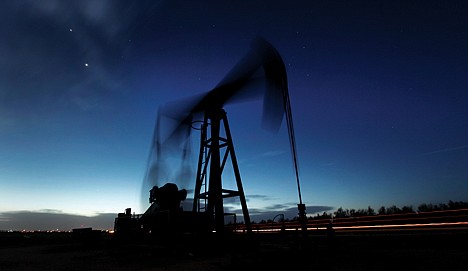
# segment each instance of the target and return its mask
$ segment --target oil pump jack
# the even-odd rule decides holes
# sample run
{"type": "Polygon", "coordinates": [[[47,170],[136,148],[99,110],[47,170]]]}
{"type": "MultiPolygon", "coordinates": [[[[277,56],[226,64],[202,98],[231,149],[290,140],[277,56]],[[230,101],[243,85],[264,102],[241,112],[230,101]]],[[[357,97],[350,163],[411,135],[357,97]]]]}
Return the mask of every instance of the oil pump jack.
{"type": "Polygon", "coordinates": [[[180,206],[187,196],[187,191],[170,182],[159,188],[156,184],[150,191],[150,206],[143,215],[132,215],[129,208],[115,219],[115,231],[122,234],[137,231],[145,233],[163,232],[168,230],[182,232],[210,232],[223,233],[225,229],[224,199],[233,197],[239,200],[242,210],[242,215],[247,232],[251,232],[251,222],[229,124],[224,106],[229,103],[241,102],[245,98],[263,98],[263,121],[264,127],[274,131],[279,130],[284,114],[286,119],[299,197],[298,218],[305,223],[305,206],[302,202],[300,189],[296,148],[285,66],[280,55],[272,45],[262,38],[255,38],[251,45],[251,49],[225,77],[218,85],[201,97],[193,98],[189,106],[184,103],[172,102],[160,108],[153,138],[146,178],[146,182],[153,183],[163,181],[158,179],[165,148],[182,149],[183,157],[187,155],[187,140],[194,128],[200,131],[200,144],[193,200],[192,210],[183,210],[180,206]],[[224,189],[223,184],[223,172],[230,159],[237,189],[224,189]],[[167,130],[160,126],[164,116],[177,123],[167,130]],[[168,135],[164,138],[160,137],[163,130],[168,135]],[[263,87],[257,85],[264,83],[263,87]],[[194,126],[201,123],[199,127],[194,126]]]}

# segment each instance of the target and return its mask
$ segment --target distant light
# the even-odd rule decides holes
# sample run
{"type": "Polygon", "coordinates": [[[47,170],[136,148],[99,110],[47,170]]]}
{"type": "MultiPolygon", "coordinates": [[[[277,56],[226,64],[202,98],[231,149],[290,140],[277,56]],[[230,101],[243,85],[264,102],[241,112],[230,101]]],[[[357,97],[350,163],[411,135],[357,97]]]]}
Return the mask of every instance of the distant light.
{"type": "Polygon", "coordinates": [[[74,30],[71,28],[68,30],[71,32],[74,30]]]}
{"type": "Polygon", "coordinates": [[[88,67],[89,66],[88,63],[85,63],[85,66],[88,67]]]}

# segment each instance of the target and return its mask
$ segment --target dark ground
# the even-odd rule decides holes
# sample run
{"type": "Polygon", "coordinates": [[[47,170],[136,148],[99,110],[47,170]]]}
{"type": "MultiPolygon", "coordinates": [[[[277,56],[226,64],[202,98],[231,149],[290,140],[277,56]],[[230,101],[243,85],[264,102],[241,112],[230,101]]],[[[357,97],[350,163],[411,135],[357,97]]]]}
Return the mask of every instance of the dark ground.
{"type": "Polygon", "coordinates": [[[103,270],[240,270],[286,270],[290,269],[323,270],[435,270],[468,271],[468,235],[467,231],[447,232],[425,232],[421,233],[417,232],[393,233],[339,233],[331,240],[324,234],[310,233],[305,237],[297,232],[287,234],[277,233],[245,235],[230,235],[223,237],[204,237],[196,238],[187,236],[176,238],[167,237],[157,241],[146,239],[138,241],[124,241],[105,235],[88,239],[83,237],[73,238],[72,233],[0,233],[0,270],[103,270]]]}

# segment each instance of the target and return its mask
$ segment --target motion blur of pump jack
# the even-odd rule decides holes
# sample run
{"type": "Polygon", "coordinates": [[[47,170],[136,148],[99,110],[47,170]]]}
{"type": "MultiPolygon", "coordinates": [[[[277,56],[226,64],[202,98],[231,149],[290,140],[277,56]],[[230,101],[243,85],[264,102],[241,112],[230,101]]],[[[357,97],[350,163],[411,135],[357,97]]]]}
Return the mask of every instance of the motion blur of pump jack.
{"type": "Polygon", "coordinates": [[[165,234],[169,232],[184,233],[214,232],[222,234],[225,230],[225,216],[234,214],[224,212],[224,198],[235,198],[240,202],[243,220],[247,233],[252,231],[250,218],[227,116],[224,105],[241,102],[247,100],[263,98],[263,127],[273,132],[278,132],[284,116],[286,120],[299,199],[298,208],[298,216],[304,231],[306,231],[306,208],[302,201],[295,138],[286,71],[282,58],[276,49],[263,38],[257,37],[252,41],[250,50],[231,70],[218,85],[204,95],[174,102],[166,104],[159,109],[143,187],[151,187],[149,201],[150,205],[144,213],[136,215],[131,213],[131,208],[127,208],[125,213],[119,213],[115,221],[115,233],[120,236],[151,235],[165,234]],[[179,189],[178,180],[172,182],[165,179],[164,172],[167,157],[174,153],[182,157],[182,167],[179,178],[186,176],[183,171],[190,151],[190,137],[193,129],[200,132],[200,142],[197,168],[193,193],[193,202],[191,210],[184,210],[181,206],[181,202],[187,200],[188,191],[184,188],[179,189]],[[232,165],[236,185],[236,189],[224,189],[223,174],[232,165]]]}

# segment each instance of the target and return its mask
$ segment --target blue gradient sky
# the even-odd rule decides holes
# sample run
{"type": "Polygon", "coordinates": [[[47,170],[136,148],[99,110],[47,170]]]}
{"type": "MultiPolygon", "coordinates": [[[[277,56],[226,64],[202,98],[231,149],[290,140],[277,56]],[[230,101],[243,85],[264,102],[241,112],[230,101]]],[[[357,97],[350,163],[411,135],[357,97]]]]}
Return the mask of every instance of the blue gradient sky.
{"type": "MultiPolygon", "coordinates": [[[[164,103],[211,90],[248,50],[252,39],[259,34],[271,42],[280,53],[286,65],[298,151],[302,197],[309,215],[339,208],[360,209],[411,205],[416,208],[421,203],[445,203],[449,201],[468,201],[468,25],[468,5],[463,1],[269,1],[201,1],[24,1],[2,1],[0,12],[0,228],[68,228],[86,225],[105,228],[113,228],[113,216],[130,206],[138,214],[147,208],[141,205],[141,190],[158,107],[164,103]]],[[[273,218],[276,214],[285,213],[291,218],[297,213],[298,196],[285,123],[277,134],[261,129],[261,102],[254,101],[226,107],[249,209],[254,217],[273,218]]],[[[193,190],[190,181],[183,185],[193,190]]],[[[196,169],[195,151],[192,164],[196,169]]],[[[226,206],[234,210],[241,206],[226,206]]]]}

